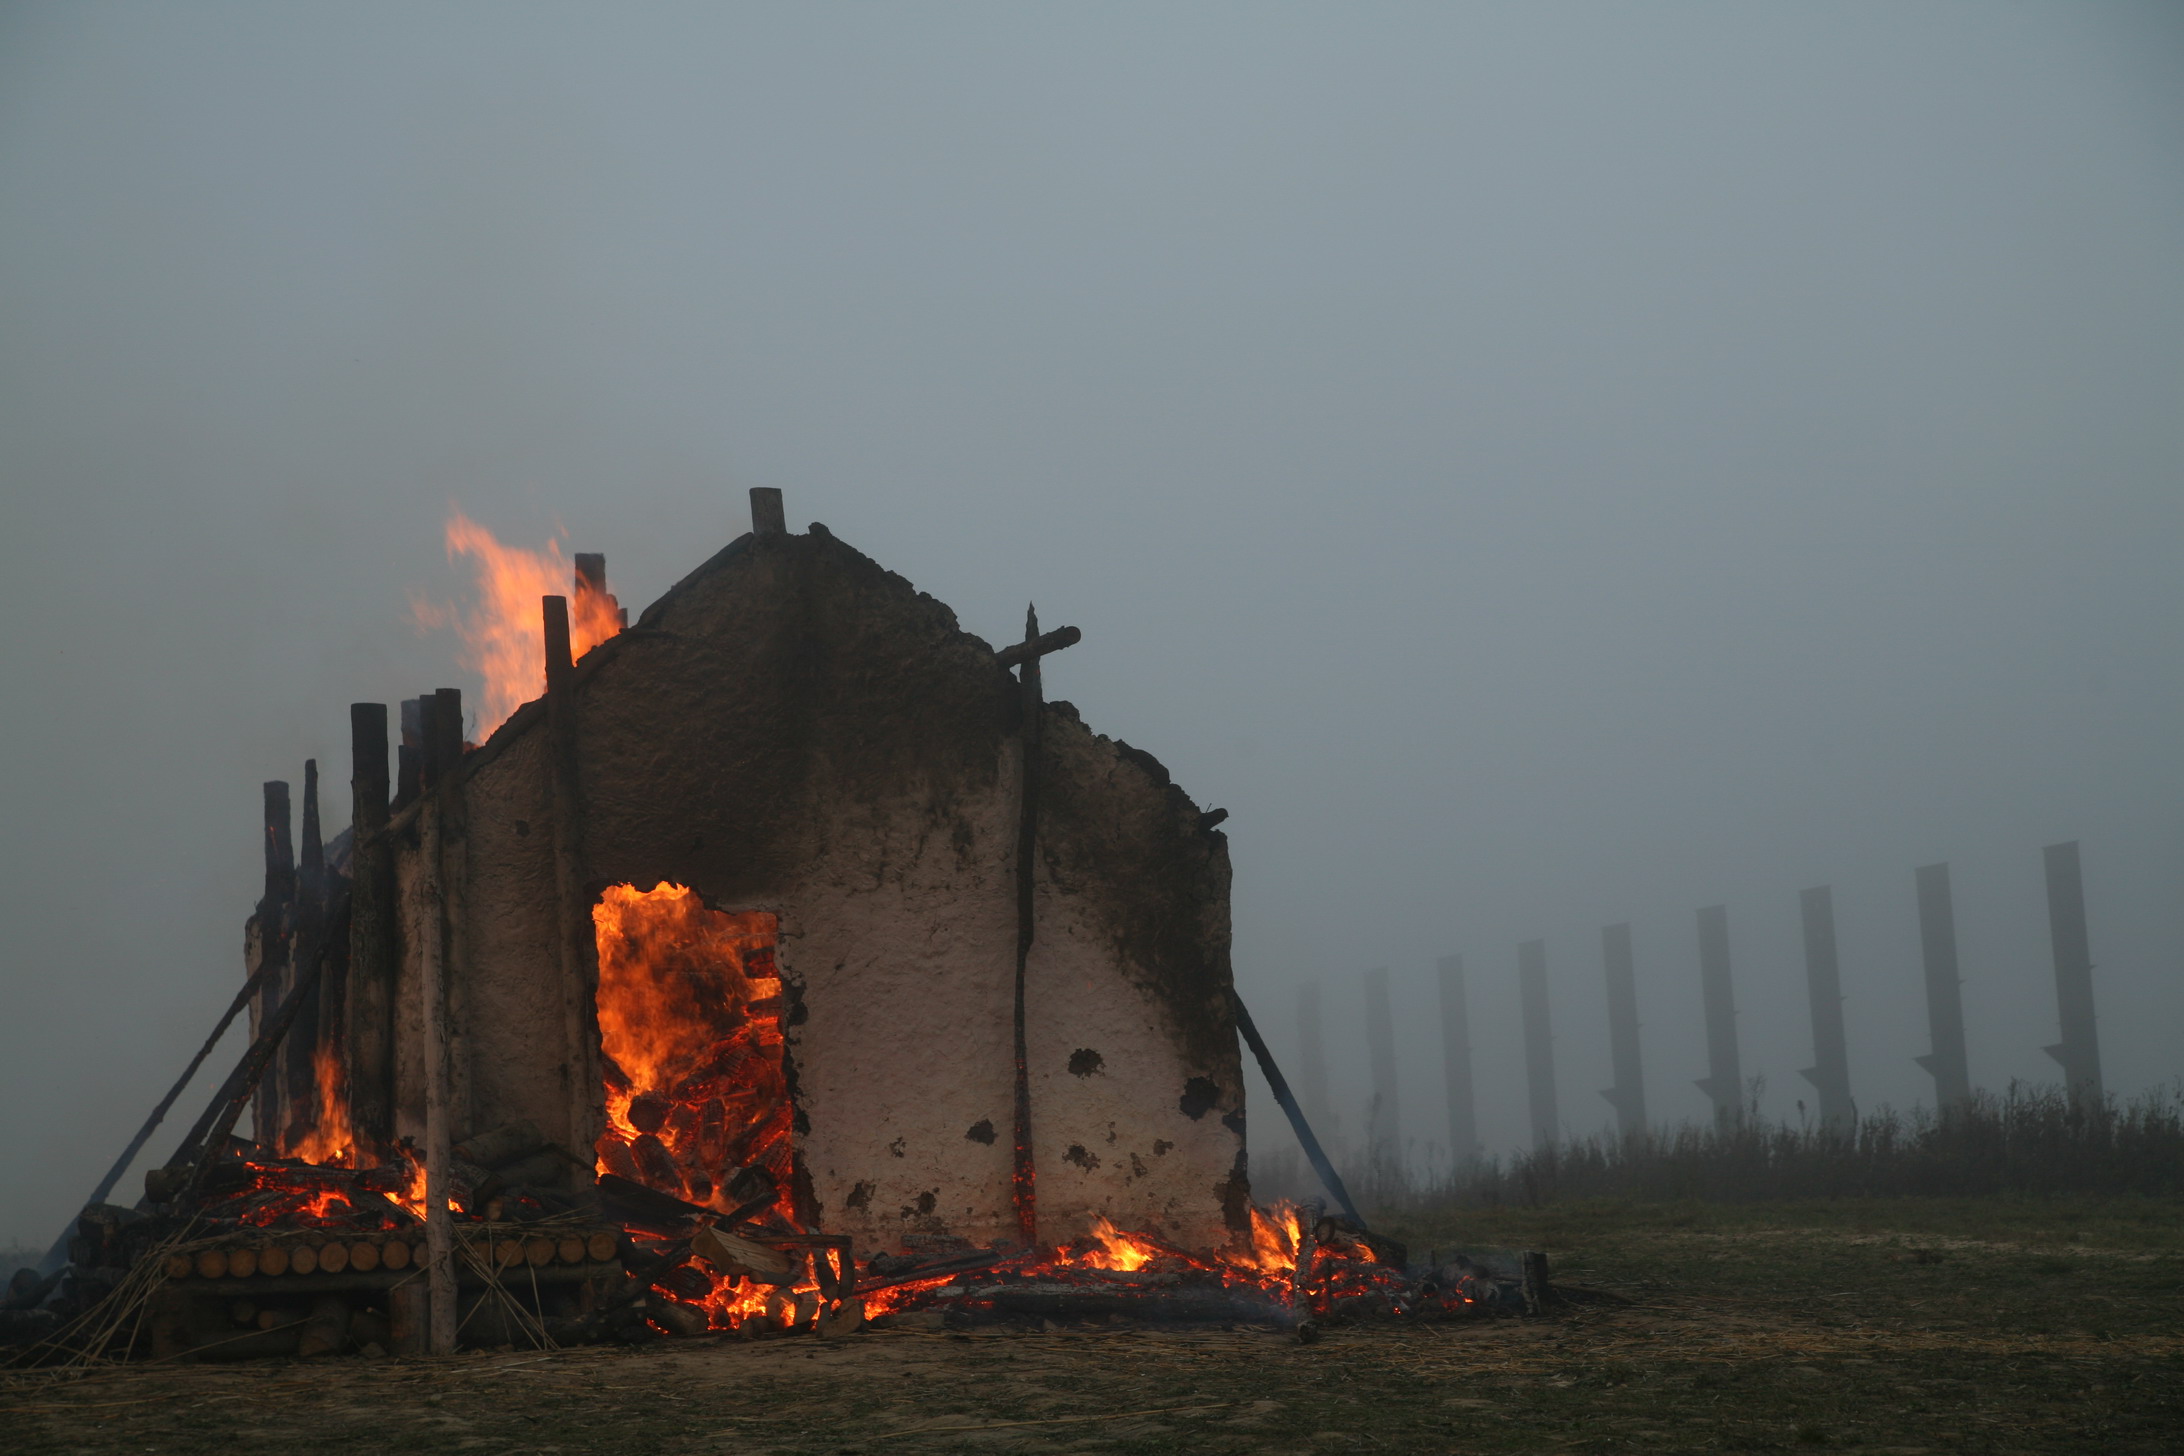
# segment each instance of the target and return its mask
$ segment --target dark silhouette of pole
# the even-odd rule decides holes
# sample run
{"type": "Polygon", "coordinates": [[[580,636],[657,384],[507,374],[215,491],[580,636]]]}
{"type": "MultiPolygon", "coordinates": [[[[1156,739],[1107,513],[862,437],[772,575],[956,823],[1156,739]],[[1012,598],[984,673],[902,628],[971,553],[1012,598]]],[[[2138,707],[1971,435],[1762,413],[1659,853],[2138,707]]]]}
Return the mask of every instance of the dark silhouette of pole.
{"type": "Polygon", "coordinates": [[[2061,1041],[2044,1049],[2062,1065],[2071,1102],[2097,1104],[2104,1098],[2099,1056],[2089,943],[2078,844],[2073,841],[2047,846],[2043,852],[2061,1041]]]}
{"type": "Polygon", "coordinates": [[[1604,927],[1602,933],[1613,1085],[1600,1093],[1616,1109],[1619,1134],[1626,1138],[1641,1136],[1648,1126],[1644,1090],[1630,925],[1625,923],[1604,927]]]}
{"type": "Polygon", "coordinates": [[[1464,973],[1461,957],[1451,955],[1438,960],[1438,975],[1441,1004],[1450,1152],[1452,1163],[1459,1167],[1479,1157],[1481,1151],[1476,1131],[1476,1110],[1464,973]]]}
{"type": "Polygon", "coordinates": [[[1705,907],[1697,912],[1702,991],[1708,1049],[1709,1075],[1695,1084],[1712,1099],[1717,1127],[1726,1130],[1742,1120],[1742,1083],[1725,906],[1705,907]]]}
{"type": "Polygon", "coordinates": [[[1916,869],[1916,882],[1924,974],[1932,1051],[1915,1059],[1934,1078],[1937,1108],[1944,1111],[1964,1106],[1971,1097],[1962,1014],[1959,970],[1949,869],[1945,862],[1916,869]]]}
{"type": "Polygon", "coordinates": [[[1821,1126],[1830,1132],[1847,1133],[1855,1127],[1856,1113],[1850,1090],[1831,889],[1822,885],[1801,893],[1801,916],[1815,1065],[1800,1072],[1817,1090],[1821,1126]]]}
{"type": "Polygon", "coordinates": [[[1544,940],[1532,940],[1519,945],[1519,983],[1528,1084],[1528,1100],[1534,1149],[1542,1152],[1552,1147],[1559,1138],[1559,1129],[1544,940]]]}
{"type": "Polygon", "coordinates": [[[1402,1159],[1392,1016],[1387,968],[1374,968],[1363,973],[1366,1026],[1372,1081],[1372,1098],[1367,1121],[1367,1147],[1373,1167],[1393,1169],[1402,1159]]]}

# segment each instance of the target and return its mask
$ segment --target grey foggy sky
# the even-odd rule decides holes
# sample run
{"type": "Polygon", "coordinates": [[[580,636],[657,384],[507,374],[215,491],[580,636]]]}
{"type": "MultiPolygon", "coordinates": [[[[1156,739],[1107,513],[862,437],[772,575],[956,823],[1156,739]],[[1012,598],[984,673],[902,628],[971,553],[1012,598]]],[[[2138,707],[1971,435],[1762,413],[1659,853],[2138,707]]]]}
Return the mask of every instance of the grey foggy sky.
{"type": "Polygon", "coordinates": [[[477,681],[406,619],[409,593],[454,594],[439,532],[452,502],[509,541],[605,551],[614,590],[638,608],[744,527],[747,486],[783,487],[793,530],[814,519],[942,599],[989,640],[1014,636],[1026,598],[1087,634],[1047,675],[1098,730],[1141,744],[1232,820],[1239,983],[1284,1051],[1301,978],[1324,979],[1333,1046],[1361,1062],[1357,973],[1392,966],[1409,1134],[1440,1139],[1431,960],[1466,955],[1487,1141],[1524,1141],[1514,946],[1547,937],[1565,1118],[1580,1132],[1609,1122],[1598,927],[1633,921],[1653,1115],[1702,1114],[1694,908],[1728,905],[1746,1064],[1788,1116],[1809,1060],[1796,892],[1835,886],[1855,1092],[1864,1107],[1927,1096],[1911,869],[1953,862],[1974,1082],[2054,1078],[2041,844],[2082,840],[2108,1083],[2126,1094],[2178,1077],[2184,1001],[2184,589],[2184,24],[2167,5],[309,5],[0,5],[0,570],[10,708],[0,734],[0,1239],[48,1240],[201,1038],[240,976],[241,926],[256,892],[257,783],[328,764],[330,828],[346,821],[346,704],[477,681]]]}

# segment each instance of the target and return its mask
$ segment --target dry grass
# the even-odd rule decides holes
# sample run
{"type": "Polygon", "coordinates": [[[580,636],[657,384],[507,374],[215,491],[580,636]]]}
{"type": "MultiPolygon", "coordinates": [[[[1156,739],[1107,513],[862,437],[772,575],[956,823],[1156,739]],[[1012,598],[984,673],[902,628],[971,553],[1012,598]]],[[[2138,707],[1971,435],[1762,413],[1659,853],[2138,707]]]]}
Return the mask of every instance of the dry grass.
{"type": "Polygon", "coordinates": [[[344,1360],[124,1370],[60,1384],[16,1378],[0,1389],[0,1446],[19,1452],[316,1452],[643,1453],[911,1451],[967,1448],[1030,1451],[1740,1451],[1843,1448],[1875,1452],[2173,1452],[2184,1429],[2184,1206],[2169,1200],[1847,1201],[1767,1207],[1590,1204],[1465,1215],[1456,1226],[1411,1225],[1412,1240],[1547,1246],[1561,1276],[1620,1293],[1629,1305],[1583,1304],[1552,1320],[1336,1330],[1313,1346],[1261,1331],[867,1332],[829,1343],[795,1340],[472,1356],[442,1363],[344,1360]]]}

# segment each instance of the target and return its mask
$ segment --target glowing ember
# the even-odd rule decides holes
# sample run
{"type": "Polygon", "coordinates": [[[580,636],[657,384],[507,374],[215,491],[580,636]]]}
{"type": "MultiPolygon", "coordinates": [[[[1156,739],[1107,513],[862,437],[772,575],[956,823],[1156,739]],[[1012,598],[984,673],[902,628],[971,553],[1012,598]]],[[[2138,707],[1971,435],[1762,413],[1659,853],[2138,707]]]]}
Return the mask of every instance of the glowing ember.
{"type": "Polygon", "coordinates": [[[597,1169],[716,1210],[762,1217],[769,1209],[789,1218],[792,1120],[783,1057],[781,984],[772,960],[776,917],[767,913],[727,914],[708,910],[692,890],[666,882],[646,892],[627,885],[609,887],[594,910],[599,966],[597,1009],[606,1066],[605,1105],[609,1127],[596,1144],[597,1169]]]}
{"type": "Polygon", "coordinates": [[[477,600],[467,611],[413,597],[412,614],[421,628],[454,627],[465,646],[464,661],[483,675],[486,689],[478,707],[478,734],[487,736],[521,705],[543,691],[544,665],[540,599],[548,595],[570,596],[572,652],[577,656],[622,630],[620,609],[611,594],[578,582],[572,591],[572,569],[556,539],[539,551],[503,544],[485,528],[455,510],[444,529],[449,561],[462,557],[473,562],[477,600]]]}

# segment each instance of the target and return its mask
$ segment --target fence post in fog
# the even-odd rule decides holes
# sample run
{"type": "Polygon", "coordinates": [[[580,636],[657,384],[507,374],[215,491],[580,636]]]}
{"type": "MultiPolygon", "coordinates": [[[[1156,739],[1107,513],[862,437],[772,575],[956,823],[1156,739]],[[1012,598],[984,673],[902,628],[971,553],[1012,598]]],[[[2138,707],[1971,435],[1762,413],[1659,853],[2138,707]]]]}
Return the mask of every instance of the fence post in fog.
{"type": "Polygon", "coordinates": [[[1438,961],[1451,1163],[1459,1169],[1479,1156],[1466,994],[1461,956],[1445,956],[1438,961]]]}
{"type": "Polygon", "coordinates": [[[1396,1168],[1402,1160],[1394,1050],[1394,1037],[1387,968],[1376,968],[1364,972],[1364,1004],[1371,1073],[1371,1098],[1367,1120],[1367,1149],[1371,1166],[1376,1170],[1396,1168]]]}
{"type": "Polygon", "coordinates": [[[1543,939],[1522,943],[1519,948],[1519,982],[1528,1085],[1530,1119],[1535,1151],[1548,1151],[1560,1137],[1543,939]]]}
{"type": "Polygon", "coordinates": [[[1332,1116],[1324,1050],[1320,990],[1316,981],[1301,984],[1298,993],[1298,1084],[1303,1104],[1309,1120],[1326,1131],[1328,1141],[1332,1143],[1340,1121],[1332,1116]]]}
{"type": "Polygon", "coordinates": [[[2061,1041],[2044,1049],[2062,1066],[2072,1104],[2098,1105],[2103,1097],[2103,1081],[2100,1067],[2088,935],[2078,844],[2074,841],[2047,846],[2043,852],[2061,1041]]]}
{"type": "Polygon", "coordinates": [[[1648,1125],[1644,1092],[1630,925],[1625,923],[1604,927],[1602,933],[1610,1037],[1611,1065],[1614,1085],[1600,1093],[1616,1109],[1619,1134],[1626,1139],[1642,1136],[1648,1125]]]}
{"type": "Polygon", "coordinates": [[[1817,1090],[1821,1126],[1830,1133],[1844,1134],[1853,1130],[1857,1118],[1850,1090],[1831,889],[1821,885],[1801,892],[1801,916],[1815,1065],[1800,1072],[1817,1090]]]}
{"type": "Polygon", "coordinates": [[[1937,1108],[1943,1112],[1965,1105],[1970,1097],[1950,875],[1946,862],[1917,868],[1916,883],[1925,984],[1932,1051],[1914,1059],[1934,1077],[1937,1108]]]}
{"type": "Polygon", "coordinates": [[[1717,1129],[1726,1130],[1740,1123],[1742,1115],[1742,1081],[1727,931],[1725,906],[1705,907],[1697,912],[1701,977],[1710,1074],[1695,1084],[1712,1099],[1717,1129]]]}

